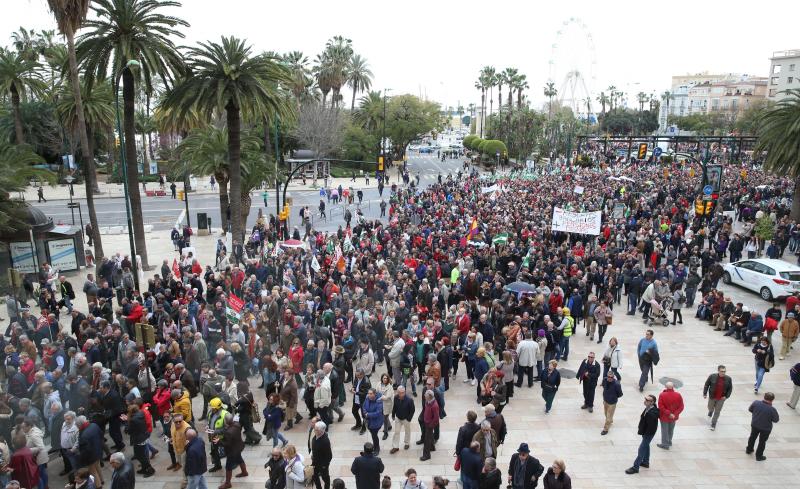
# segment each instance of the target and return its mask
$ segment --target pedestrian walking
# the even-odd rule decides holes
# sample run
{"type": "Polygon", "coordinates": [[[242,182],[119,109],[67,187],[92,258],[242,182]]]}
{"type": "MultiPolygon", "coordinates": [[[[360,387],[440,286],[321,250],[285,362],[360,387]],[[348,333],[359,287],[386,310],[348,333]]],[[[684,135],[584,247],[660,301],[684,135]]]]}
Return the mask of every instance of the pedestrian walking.
{"type": "Polygon", "coordinates": [[[723,406],[726,400],[731,397],[732,389],[732,379],[726,375],[726,369],[725,365],[719,365],[716,373],[710,374],[705,383],[703,389],[703,398],[708,400],[708,415],[711,419],[710,431],[714,431],[723,406]]]}
{"type": "Polygon", "coordinates": [[[516,387],[521,388],[525,376],[527,375],[527,386],[530,388],[533,384],[533,369],[537,364],[537,358],[539,351],[539,346],[537,342],[533,340],[532,335],[530,331],[526,331],[524,339],[518,344],[516,349],[517,355],[517,376],[516,387]]]}
{"type": "Polygon", "coordinates": [[[751,424],[751,431],[746,449],[746,454],[753,454],[756,439],[758,439],[758,444],[755,449],[757,461],[762,461],[767,459],[764,455],[765,445],[771,433],[774,423],[779,422],[779,415],[776,409],[772,405],[775,398],[773,392],[766,392],[764,396],[763,400],[756,400],[751,403],[748,411],[752,413],[751,424]]]}
{"type": "Polygon", "coordinates": [[[381,474],[384,472],[384,465],[381,459],[374,454],[374,448],[371,442],[366,442],[360,456],[355,458],[351,466],[351,472],[355,477],[356,489],[380,489],[381,474]]]}
{"type": "Polygon", "coordinates": [[[174,181],[170,185],[171,197],[172,199],[176,199],[177,197],[177,193],[176,195],[177,189],[177,187],[174,181]]]}
{"type": "Polygon", "coordinates": [[[39,203],[41,203],[43,200],[46,204],[47,201],[44,196],[43,187],[44,186],[40,186],[37,188],[38,202],[39,203]]]}
{"type": "Polygon", "coordinates": [[[549,414],[556,394],[560,385],[561,379],[560,374],[556,368],[559,363],[555,360],[551,360],[548,364],[547,371],[543,372],[541,380],[542,396],[545,401],[545,414],[549,414]]]}
{"type": "Polygon", "coordinates": [[[595,360],[595,352],[590,352],[587,359],[583,360],[576,376],[582,386],[584,402],[580,409],[587,409],[590,413],[593,412],[593,406],[597,384],[600,377],[600,366],[595,360]]]}
{"type": "Polygon", "coordinates": [[[534,489],[538,484],[538,480],[544,472],[544,468],[541,464],[538,459],[530,455],[530,450],[527,443],[521,443],[516,453],[512,455],[509,463],[508,476],[508,485],[514,489],[534,489]]]}
{"type": "Polygon", "coordinates": [[[754,392],[756,395],[763,381],[765,373],[769,371],[774,365],[775,361],[773,348],[769,341],[766,337],[762,337],[757,344],[753,347],[752,351],[754,355],[756,374],[754,388],[754,392]]]}
{"type": "Polygon", "coordinates": [[[644,338],[640,339],[637,348],[637,352],[641,373],[639,381],[639,391],[642,392],[647,381],[649,375],[652,382],[653,372],[653,366],[658,364],[660,357],[657,344],[654,338],[654,334],[653,330],[648,329],[644,338]]]}
{"type": "Polygon", "coordinates": [[[623,395],[621,384],[616,378],[613,373],[609,371],[606,375],[606,378],[602,381],[603,397],[603,401],[605,421],[601,435],[606,435],[613,423],[613,418],[619,398],[623,395]]]}
{"type": "Polygon", "coordinates": [[[566,466],[565,462],[560,459],[556,459],[548,469],[543,479],[544,489],[572,489],[571,480],[570,476],[565,472],[566,466]]]}
{"type": "Polygon", "coordinates": [[[618,380],[621,380],[621,375],[619,371],[622,361],[621,350],[618,345],[618,341],[616,337],[612,337],[609,341],[608,346],[603,355],[602,361],[603,363],[603,377],[605,377],[610,370],[618,380]]]}
{"type": "Polygon", "coordinates": [[[400,434],[404,431],[404,449],[408,450],[410,445],[411,431],[411,424],[415,411],[415,406],[413,400],[406,395],[406,389],[402,386],[398,386],[391,411],[392,418],[395,422],[395,432],[393,436],[391,454],[397,453],[399,449],[400,434]]]}
{"type": "Polygon", "coordinates": [[[431,457],[430,453],[435,449],[435,443],[434,430],[439,427],[440,414],[439,406],[434,397],[434,393],[431,389],[424,392],[425,405],[424,403],[423,420],[424,429],[423,438],[423,454],[420,460],[423,461],[429,460],[431,457]]]}
{"type": "Polygon", "coordinates": [[[780,324],[781,339],[782,341],[781,349],[779,359],[783,360],[789,355],[792,345],[796,340],[800,331],[800,324],[797,320],[794,312],[787,312],[786,317],[780,324]]]}
{"type": "Polygon", "coordinates": [[[649,468],[650,456],[650,444],[658,429],[659,415],[659,410],[656,406],[656,396],[649,394],[645,396],[644,403],[645,407],[640,416],[637,433],[641,436],[641,441],[638,450],[637,456],[632,467],[625,470],[626,474],[634,474],[639,472],[640,467],[649,468]]]}
{"type": "Polygon", "coordinates": [[[332,458],[332,452],[331,443],[327,431],[327,425],[322,421],[317,421],[313,427],[313,437],[311,441],[311,449],[312,465],[314,469],[313,473],[312,480],[316,489],[322,489],[322,481],[325,489],[330,489],[330,477],[329,468],[332,458]]]}
{"type": "Polygon", "coordinates": [[[797,404],[800,399],[800,363],[796,363],[790,370],[790,378],[794,384],[793,391],[792,395],[789,402],[787,402],[787,406],[793,409],[796,409],[797,404]]]}
{"type": "Polygon", "coordinates": [[[204,443],[195,430],[190,428],[185,433],[186,442],[185,453],[185,466],[184,471],[187,481],[187,489],[207,489],[205,474],[207,471],[207,456],[204,443]]]}
{"type": "MultiPolygon", "coordinates": [[[[111,478],[110,489],[126,489],[135,487],[135,483],[136,477],[132,463],[126,459],[124,454],[121,452],[115,452],[110,455],[109,462],[113,470],[111,478]]],[[[100,479],[100,485],[104,482],[100,479]]],[[[96,477],[94,481],[98,481],[96,477]]]]}
{"type": "Polygon", "coordinates": [[[673,382],[666,382],[664,391],[659,395],[658,404],[660,419],[662,442],[656,445],[660,448],[668,450],[671,448],[675,425],[679,418],[680,414],[684,410],[684,405],[682,397],[680,393],[674,390],[674,386],[673,382]]]}

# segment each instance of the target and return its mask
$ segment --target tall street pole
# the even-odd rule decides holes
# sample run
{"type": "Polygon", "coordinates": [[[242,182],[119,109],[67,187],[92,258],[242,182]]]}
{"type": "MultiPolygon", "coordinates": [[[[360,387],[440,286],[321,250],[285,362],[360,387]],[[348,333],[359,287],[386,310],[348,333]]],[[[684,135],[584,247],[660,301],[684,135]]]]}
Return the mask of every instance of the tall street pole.
{"type": "Polygon", "coordinates": [[[280,119],[276,114],[274,133],[275,161],[275,190],[276,212],[275,216],[278,228],[280,233],[280,221],[279,216],[281,212],[280,199],[280,183],[278,171],[278,163],[280,156],[279,141],[280,119]]]}
{"type": "MultiPolygon", "coordinates": [[[[139,285],[137,259],[136,251],[133,234],[132,220],[127,177],[127,162],[124,147],[125,147],[124,136],[121,125],[119,101],[119,78],[121,75],[121,71],[115,77],[115,106],[117,130],[119,135],[123,186],[126,209],[127,224],[131,259],[134,270],[133,269],[134,282],[136,290],[139,290],[139,285]]],[[[130,60],[122,69],[129,69],[132,67],[139,66],[138,62],[134,60],[130,60]]]]}

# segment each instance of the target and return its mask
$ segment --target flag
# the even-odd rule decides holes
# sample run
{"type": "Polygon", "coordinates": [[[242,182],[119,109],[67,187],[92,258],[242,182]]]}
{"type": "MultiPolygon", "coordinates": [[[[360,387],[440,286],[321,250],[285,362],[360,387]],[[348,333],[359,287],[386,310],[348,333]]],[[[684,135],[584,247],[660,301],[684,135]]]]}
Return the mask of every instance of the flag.
{"type": "Polygon", "coordinates": [[[477,218],[473,218],[473,219],[469,227],[469,230],[466,238],[468,240],[473,236],[477,234],[478,234],[478,223],[477,218]]]}
{"type": "Polygon", "coordinates": [[[507,233],[502,233],[495,236],[492,241],[493,244],[505,244],[508,242],[509,238],[509,234],[507,233]]]}
{"type": "Polygon", "coordinates": [[[314,271],[316,273],[320,272],[320,268],[321,268],[315,255],[314,256],[313,254],[312,259],[310,266],[314,271]]]}
{"type": "Polygon", "coordinates": [[[326,248],[326,252],[329,254],[333,253],[335,248],[332,237],[330,237],[327,242],[326,248]]]}
{"type": "Polygon", "coordinates": [[[433,237],[432,233],[428,235],[426,242],[426,244],[428,247],[432,247],[433,243],[433,237]]]}
{"type": "Polygon", "coordinates": [[[172,270],[175,277],[178,278],[181,276],[181,272],[176,259],[173,259],[172,270]]]}
{"type": "Polygon", "coordinates": [[[346,263],[343,255],[340,254],[337,261],[336,265],[338,270],[340,273],[344,273],[346,268],[346,263]]]}
{"type": "Polygon", "coordinates": [[[344,238],[343,243],[343,249],[344,253],[348,253],[354,250],[354,247],[350,236],[349,235],[344,238]]]}
{"type": "Polygon", "coordinates": [[[523,259],[522,262],[522,267],[525,268],[529,267],[530,263],[530,250],[523,259]]]}

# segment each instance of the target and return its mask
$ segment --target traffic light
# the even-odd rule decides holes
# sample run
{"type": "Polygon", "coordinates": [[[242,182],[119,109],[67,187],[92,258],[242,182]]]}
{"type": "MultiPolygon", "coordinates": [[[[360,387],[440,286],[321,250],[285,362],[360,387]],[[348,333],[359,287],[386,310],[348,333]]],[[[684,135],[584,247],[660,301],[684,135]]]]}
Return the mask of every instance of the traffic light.
{"type": "Polygon", "coordinates": [[[704,202],[700,199],[696,199],[695,204],[695,212],[697,216],[701,216],[704,215],[704,206],[705,208],[704,202]]]}
{"type": "Polygon", "coordinates": [[[647,143],[642,143],[639,145],[637,157],[640,161],[646,158],[648,145],[647,143]]]}
{"type": "Polygon", "coordinates": [[[382,155],[378,157],[378,159],[377,170],[382,172],[383,170],[384,172],[384,158],[382,155]]]}

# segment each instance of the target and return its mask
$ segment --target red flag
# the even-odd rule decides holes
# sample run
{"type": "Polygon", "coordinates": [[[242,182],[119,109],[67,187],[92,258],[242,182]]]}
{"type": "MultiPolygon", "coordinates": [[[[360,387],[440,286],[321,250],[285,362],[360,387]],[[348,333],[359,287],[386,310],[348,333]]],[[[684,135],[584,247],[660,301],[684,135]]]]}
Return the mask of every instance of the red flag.
{"type": "Polygon", "coordinates": [[[175,277],[179,277],[181,276],[181,272],[176,259],[173,259],[172,270],[175,277]]]}
{"type": "Polygon", "coordinates": [[[472,237],[478,234],[478,222],[476,217],[474,217],[470,225],[468,233],[466,237],[467,241],[468,240],[472,237]]]}

